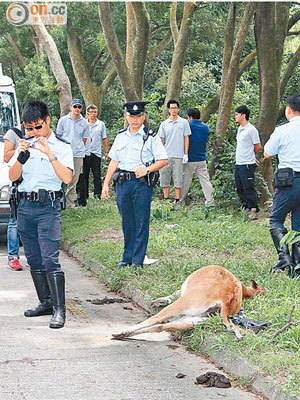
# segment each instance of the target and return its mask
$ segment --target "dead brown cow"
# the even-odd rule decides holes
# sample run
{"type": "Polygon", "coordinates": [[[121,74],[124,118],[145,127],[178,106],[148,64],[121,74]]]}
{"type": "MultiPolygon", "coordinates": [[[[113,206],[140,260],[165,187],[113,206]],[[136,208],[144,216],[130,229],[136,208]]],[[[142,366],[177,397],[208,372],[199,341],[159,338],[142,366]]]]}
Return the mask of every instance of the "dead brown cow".
{"type": "Polygon", "coordinates": [[[243,298],[249,298],[260,293],[265,293],[265,288],[257,286],[255,280],[251,280],[251,286],[247,287],[229,271],[221,266],[212,265],[201,268],[193,272],[184,282],[179,292],[180,296],[173,304],[172,301],[173,295],[154,300],[151,304],[156,306],[166,304],[170,304],[155,315],[136,325],[131,326],[117,333],[112,335],[116,339],[120,339],[148,332],[187,330],[192,329],[194,325],[205,322],[210,314],[219,310],[224,324],[229,331],[234,331],[237,340],[242,339],[242,333],[240,328],[228,321],[228,315],[232,315],[236,314],[240,311],[243,298]]]}

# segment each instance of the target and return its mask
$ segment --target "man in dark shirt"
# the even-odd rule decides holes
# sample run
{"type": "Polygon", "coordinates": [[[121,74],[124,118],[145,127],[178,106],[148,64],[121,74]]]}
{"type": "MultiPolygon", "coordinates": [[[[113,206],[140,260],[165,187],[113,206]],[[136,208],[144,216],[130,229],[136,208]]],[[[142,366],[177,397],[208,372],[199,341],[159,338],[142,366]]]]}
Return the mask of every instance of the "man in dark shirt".
{"type": "Polygon", "coordinates": [[[209,127],[200,120],[200,111],[196,108],[190,108],[187,112],[189,124],[190,124],[191,131],[188,155],[188,163],[184,165],[183,186],[181,194],[181,202],[185,199],[188,193],[194,174],[196,173],[199,179],[205,198],[205,206],[214,206],[213,189],[207,169],[207,165],[206,161],[207,157],[206,152],[206,146],[209,134],[209,127]]]}

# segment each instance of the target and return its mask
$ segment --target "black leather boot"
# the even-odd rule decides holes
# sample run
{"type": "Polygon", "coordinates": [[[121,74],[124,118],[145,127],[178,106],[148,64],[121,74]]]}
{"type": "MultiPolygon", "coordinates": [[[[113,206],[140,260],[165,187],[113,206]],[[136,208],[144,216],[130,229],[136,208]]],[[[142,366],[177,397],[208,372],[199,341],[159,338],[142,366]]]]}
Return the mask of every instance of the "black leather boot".
{"type": "Polygon", "coordinates": [[[292,258],[289,252],[288,246],[285,242],[282,246],[280,246],[280,242],[287,232],[286,230],[283,230],[279,228],[272,228],[274,229],[270,229],[271,236],[278,254],[279,259],[277,263],[271,268],[270,272],[281,271],[287,270],[288,274],[290,274],[290,272],[293,268],[294,267],[294,263],[292,258]]]}
{"type": "Polygon", "coordinates": [[[57,271],[53,272],[46,273],[53,303],[53,315],[50,322],[49,327],[52,328],[62,328],[65,323],[65,279],[63,271],[57,271]]]}
{"type": "Polygon", "coordinates": [[[295,265],[292,272],[291,277],[294,278],[298,276],[300,276],[300,241],[293,243],[292,248],[292,256],[294,264],[295,265]]]}
{"type": "Polygon", "coordinates": [[[35,317],[45,315],[51,315],[53,312],[53,308],[51,296],[49,289],[45,271],[32,269],[31,274],[36,291],[38,298],[41,302],[36,307],[25,311],[24,314],[27,317],[35,317]]]}

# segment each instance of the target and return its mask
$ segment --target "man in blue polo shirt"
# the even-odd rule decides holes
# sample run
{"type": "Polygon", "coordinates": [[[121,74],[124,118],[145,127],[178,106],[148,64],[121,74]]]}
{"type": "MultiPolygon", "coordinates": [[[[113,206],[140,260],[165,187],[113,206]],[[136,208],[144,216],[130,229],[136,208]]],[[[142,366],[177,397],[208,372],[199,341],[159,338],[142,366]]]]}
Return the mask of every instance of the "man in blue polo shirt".
{"type": "Polygon", "coordinates": [[[164,199],[169,199],[170,185],[172,177],[173,178],[175,194],[175,199],[174,203],[179,203],[180,199],[182,183],[183,169],[183,164],[188,163],[189,136],[191,133],[189,123],[178,115],[179,109],[179,104],[177,100],[170,99],[167,104],[167,107],[169,111],[170,117],[161,123],[158,133],[164,146],[168,156],[168,164],[160,170],[160,184],[163,190],[164,199]]]}
{"type": "Polygon", "coordinates": [[[196,173],[199,179],[205,198],[205,206],[214,206],[213,189],[207,169],[207,165],[206,161],[207,157],[206,152],[206,146],[209,135],[209,127],[200,120],[200,112],[198,108],[190,108],[187,112],[189,124],[191,129],[192,134],[189,136],[189,140],[188,163],[183,166],[184,175],[183,176],[183,185],[181,193],[181,200],[185,199],[188,193],[194,174],[196,173]]]}
{"type": "Polygon", "coordinates": [[[78,180],[83,163],[83,159],[85,155],[85,144],[89,135],[90,128],[88,123],[81,114],[83,106],[80,99],[73,99],[70,108],[70,113],[60,118],[57,125],[57,135],[61,137],[71,144],[73,153],[74,167],[75,171],[73,177],[72,182],[68,185],[66,193],[66,208],[75,207],[75,201],[74,201],[76,185],[78,180]]]}

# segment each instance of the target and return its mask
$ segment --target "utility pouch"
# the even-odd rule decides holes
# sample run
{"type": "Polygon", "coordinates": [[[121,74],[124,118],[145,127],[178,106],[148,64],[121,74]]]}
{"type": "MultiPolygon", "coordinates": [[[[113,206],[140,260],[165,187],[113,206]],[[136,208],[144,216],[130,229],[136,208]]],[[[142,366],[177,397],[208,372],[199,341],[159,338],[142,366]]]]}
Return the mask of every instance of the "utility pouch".
{"type": "Polygon", "coordinates": [[[117,171],[113,174],[112,179],[114,183],[115,183],[119,181],[120,175],[121,174],[120,171],[117,171]]]}
{"type": "Polygon", "coordinates": [[[66,184],[62,183],[62,187],[61,189],[62,195],[59,200],[60,200],[60,202],[61,210],[65,210],[66,208],[66,202],[65,189],[65,185],[66,184]]]}
{"type": "Polygon", "coordinates": [[[276,170],[274,176],[274,182],[275,188],[279,188],[284,187],[293,186],[294,179],[294,175],[293,170],[294,169],[286,167],[288,168],[281,168],[276,170]]]}
{"type": "Polygon", "coordinates": [[[39,203],[44,203],[46,200],[46,190],[44,189],[39,189],[38,192],[38,199],[39,203]]]}
{"type": "Polygon", "coordinates": [[[11,216],[16,220],[17,220],[17,210],[18,206],[17,193],[17,188],[14,186],[13,185],[10,189],[9,200],[11,216]]]}
{"type": "MultiPolygon", "coordinates": [[[[147,185],[149,187],[155,187],[156,183],[157,184],[159,177],[159,171],[154,171],[156,172],[151,172],[149,173],[145,176],[147,185]]],[[[154,160],[152,162],[148,162],[145,164],[147,168],[148,167],[155,162],[154,160]]]]}
{"type": "Polygon", "coordinates": [[[159,177],[159,172],[157,171],[153,172],[152,172],[148,174],[147,175],[147,186],[149,187],[153,187],[157,184],[159,177]]]}

